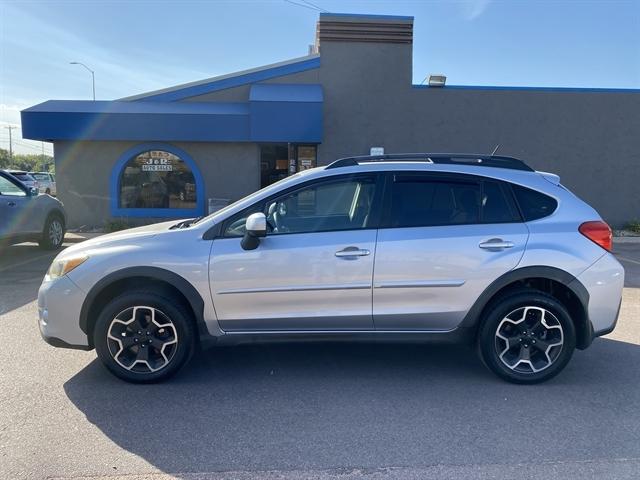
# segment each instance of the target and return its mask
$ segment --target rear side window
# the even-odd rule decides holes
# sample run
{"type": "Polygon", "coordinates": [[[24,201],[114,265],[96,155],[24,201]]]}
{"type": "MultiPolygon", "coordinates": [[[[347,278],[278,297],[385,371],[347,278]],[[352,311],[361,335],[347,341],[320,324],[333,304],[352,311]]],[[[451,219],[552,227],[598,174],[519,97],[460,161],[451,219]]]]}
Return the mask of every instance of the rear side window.
{"type": "Polygon", "coordinates": [[[482,223],[500,223],[519,222],[521,219],[516,206],[510,193],[504,185],[500,183],[492,181],[483,181],[482,200],[482,223]]]}
{"type": "Polygon", "coordinates": [[[521,220],[511,196],[499,182],[447,179],[438,179],[430,176],[410,175],[395,175],[391,189],[390,208],[388,226],[396,228],[426,226],[438,226],[472,224],[517,222],[521,220]]]}
{"type": "Polygon", "coordinates": [[[514,193],[525,221],[530,221],[542,218],[552,214],[557,209],[557,201],[553,198],[539,192],[517,185],[512,185],[514,193]]]}

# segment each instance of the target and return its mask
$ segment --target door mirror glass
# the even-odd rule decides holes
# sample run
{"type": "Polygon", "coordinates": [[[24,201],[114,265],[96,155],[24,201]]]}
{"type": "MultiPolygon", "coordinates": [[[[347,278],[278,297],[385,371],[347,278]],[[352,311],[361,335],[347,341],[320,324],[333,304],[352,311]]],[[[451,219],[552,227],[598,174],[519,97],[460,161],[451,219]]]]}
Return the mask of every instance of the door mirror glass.
{"type": "Polygon", "coordinates": [[[266,217],[263,212],[258,212],[250,215],[247,219],[245,225],[245,233],[241,243],[242,248],[246,250],[254,250],[260,244],[259,238],[266,236],[267,230],[267,224],[266,217]]]}

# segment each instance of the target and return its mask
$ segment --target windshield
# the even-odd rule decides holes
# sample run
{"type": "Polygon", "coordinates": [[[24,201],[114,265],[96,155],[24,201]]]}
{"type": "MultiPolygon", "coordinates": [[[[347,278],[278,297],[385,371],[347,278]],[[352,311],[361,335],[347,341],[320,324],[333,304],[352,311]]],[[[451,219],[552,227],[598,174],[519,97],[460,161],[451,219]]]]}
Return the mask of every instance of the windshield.
{"type": "Polygon", "coordinates": [[[39,181],[48,181],[49,179],[49,178],[48,174],[31,174],[32,177],[39,181]]]}
{"type": "Polygon", "coordinates": [[[26,174],[14,173],[16,174],[13,174],[15,177],[24,182],[25,181],[33,181],[34,179],[30,175],[26,174]]]}

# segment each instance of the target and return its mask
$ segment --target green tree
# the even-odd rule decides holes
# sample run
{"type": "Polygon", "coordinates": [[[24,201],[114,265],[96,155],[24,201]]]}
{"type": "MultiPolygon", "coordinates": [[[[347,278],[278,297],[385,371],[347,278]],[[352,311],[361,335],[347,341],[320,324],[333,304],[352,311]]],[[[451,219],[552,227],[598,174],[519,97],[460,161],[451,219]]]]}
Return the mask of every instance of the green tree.
{"type": "Polygon", "coordinates": [[[47,155],[23,154],[16,154],[13,158],[13,162],[11,162],[11,167],[17,169],[28,171],[41,171],[54,172],[54,158],[47,155]]]}
{"type": "Polygon", "coordinates": [[[0,149],[0,168],[6,168],[10,166],[9,154],[8,150],[4,149],[0,149]]]}

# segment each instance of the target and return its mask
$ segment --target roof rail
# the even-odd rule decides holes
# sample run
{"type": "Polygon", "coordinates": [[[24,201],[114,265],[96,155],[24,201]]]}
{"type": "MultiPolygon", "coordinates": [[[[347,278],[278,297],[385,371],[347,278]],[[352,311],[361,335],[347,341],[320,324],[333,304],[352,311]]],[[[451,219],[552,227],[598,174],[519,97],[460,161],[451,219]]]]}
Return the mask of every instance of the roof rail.
{"type": "Polygon", "coordinates": [[[394,161],[415,162],[422,162],[436,164],[457,164],[501,168],[525,171],[535,171],[521,160],[512,157],[500,155],[472,154],[436,153],[405,153],[403,154],[393,154],[362,156],[345,157],[335,161],[328,165],[325,169],[331,169],[352,166],[356,166],[361,163],[394,161]]]}

